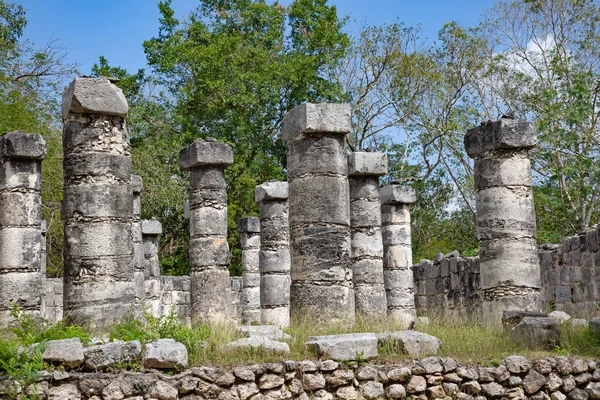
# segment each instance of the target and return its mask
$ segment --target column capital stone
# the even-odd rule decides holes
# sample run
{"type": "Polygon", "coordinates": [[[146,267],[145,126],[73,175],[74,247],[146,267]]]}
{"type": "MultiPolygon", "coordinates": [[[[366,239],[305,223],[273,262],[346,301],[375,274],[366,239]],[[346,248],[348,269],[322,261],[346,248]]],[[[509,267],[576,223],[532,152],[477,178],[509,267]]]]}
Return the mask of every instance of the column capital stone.
{"type": "Polygon", "coordinates": [[[186,148],[180,151],[179,158],[179,166],[182,171],[201,166],[223,166],[225,167],[233,164],[233,151],[230,145],[218,142],[211,138],[207,138],[207,140],[197,139],[186,148]]]}
{"type": "Polygon", "coordinates": [[[527,149],[531,149],[537,145],[537,135],[533,123],[505,118],[499,120],[484,122],[478,127],[468,130],[465,136],[464,141],[465,149],[469,157],[475,158],[486,151],[527,149]]]}
{"type": "Polygon", "coordinates": [[[294,108],[285,115],[282,123],[281,134],[285,142],[291,141],[297,136],[301,134],[336,133],[345,134],[350,133],[351,125],[351,115],[350,106],[346,104],[316,103],[306,103],[294,108]]]}

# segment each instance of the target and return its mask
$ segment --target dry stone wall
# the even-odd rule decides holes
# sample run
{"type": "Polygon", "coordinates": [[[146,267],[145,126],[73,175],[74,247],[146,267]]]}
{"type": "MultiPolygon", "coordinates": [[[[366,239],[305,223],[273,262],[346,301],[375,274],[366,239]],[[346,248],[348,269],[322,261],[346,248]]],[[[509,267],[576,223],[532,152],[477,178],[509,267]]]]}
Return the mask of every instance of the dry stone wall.
{"type": "MultiPolygon", "coordinates": [[[[35,393],[46,399],[74,400],[84,398],[92,400],[124,399],[137,400],[148,399],[179,400],[213,399],[230,400],[269,399],[331,400],[336,399],[403,399],[410,398],[414,400],[443,399],[472,400],[477,399],[532,399],[537,400],[600,399],[600,370],[599,361],[559,357],[530,360],[520,356],[509,356],[494,366],[463,364],[449,358],[430,357],[413,361],[408,360],[386,365],[364,364],[357,367],[350,367],[331,360],[317,361],[290,361],[242,366],[232,369],[213,367],[194,367],[174,375],[154,371],[117,373],[66,371],[45,372],[35,385],[21,389],[30,395],[35,393]]],[[[8,393],[14,384],[6,377],[0,377],[0,399],[10,399],[8,393]]]]}
{"type": "Polygon", "coordinates": [[[469,257],[463,258],[458,256],[458,251],[445,256],[440,254],[433,261],[427,260],[422,260],[417,264],[413,266],[413,270],[415,285],[416,306],[419,313],[430,316],[441,316],[450,318],[472,316],[481,314],[481,287],[479,271],[479,257],[469,257]]]}
{"type": "Polygon", "coordinates": [[[600,226],[595,226],[575,236],[564,238],[561,244],[540,246],[539,254],[542,282],[541,298],[544,304],[551,305],[558,310],[567,312],[573,316],[586,317],[598,312],[600,305],[600,248],[599,244],[600,226]]]}

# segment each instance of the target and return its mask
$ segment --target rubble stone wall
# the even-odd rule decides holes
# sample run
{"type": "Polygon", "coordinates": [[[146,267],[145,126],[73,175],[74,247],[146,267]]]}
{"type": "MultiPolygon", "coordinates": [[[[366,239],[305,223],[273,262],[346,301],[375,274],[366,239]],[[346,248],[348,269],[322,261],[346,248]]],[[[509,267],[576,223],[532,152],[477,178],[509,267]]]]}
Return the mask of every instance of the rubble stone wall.
{"type": "MultiPolygon", "coordinates": [[[[510,356],[493,366],[462,364],[448,358],[429,357],[418,361],[405,360],[394,364],[380,365],[364,364],[354,368],[332,361],[292,361],[244,366],[231,369],[194,367],[175,375],[163,374],[155,371],[110,373],[76,372],[57,371],[44,373],[34,388],[29,386],[23,390],[31,394],[35,389],[43,398],[68,400],[82,398],[98,400],[105,399],[219,399],[244,400],[252,398],[281,399],[406,399],[419,400],[449,398],[463,400],[500,398],[545,400],[552,399],[597,399],[600,395],[600,367],[598,361],[579,359],[570,360],[565,357],[545,358],[532,361],[520,356],[510,356]]],[[[9,399],[7,392],[12,382],[6,377],[0,377],[0,399],[9,399]]]]}

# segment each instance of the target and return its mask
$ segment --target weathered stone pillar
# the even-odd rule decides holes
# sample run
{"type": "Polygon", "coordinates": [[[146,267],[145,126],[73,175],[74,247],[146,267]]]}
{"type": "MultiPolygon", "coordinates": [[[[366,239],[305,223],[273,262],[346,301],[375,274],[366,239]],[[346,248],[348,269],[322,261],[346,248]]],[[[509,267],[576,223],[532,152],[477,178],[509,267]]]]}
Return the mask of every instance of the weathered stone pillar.
{"type": "Polygon", "coordinates": [[[159,235],[162,234],[162,225],[158,220],[153,219],[149,220],[141,220],[141,232],[142,236],[144,264],[142,269],[145,279],[151,278],[158,278],[160,275],[160,270],[158,254],[159,239],[159,235]]]}
{"type": "Polygon", "coordinates": [[[143,189],[143,182],[141,176],[137,175],[131,175],[133,209],[132,228],[133,260],[134,268],[133,277],[134,293],[136,304],[141,305],[141,302],[145,299],[144,288],[144,270],[145,262],[142,236],[141,215],[141,193],[143,189]]]}
{"type": "Polygon", "coordinates": [[[242,259],[242,304],[241,319],[243,324],[260,324],[261,317],[260,302],[260,272],[259,268],[260,238],[260,220],[256,217],[246,217],[238,220],[238,230],[241,237],[242,259]]]}
{"type": "Polygon", "coordinates": [[[349,189],[347,173],[347,156],[345,148],[345,136],[350,130],[350,109],[348,105],[336,104],[312,104],[308,103],[297,107],[287,113],[283,120],[282,135],[286,143],[288,152],[289,212],[292,263],[291,314],[311,321],[322,320],[353,323],[355,318],[354,295],[350,265],[350,234],[349,189]]]}
{"type": "Polygon", "coordinates": [[[159,221],[152,219],[150,220],[141,220],[141,229],[143,248],[144,265],[142,270],[144,281],[144,297],[145,303],[154,316],[159,316],[163,315],[161,300],[162,290],[160,280],[160,270],[158,254],[159,246],[159,235],[162,234],[162,226],[159,221]]]}
{"type": "Polygon", "coordinates": [[[33,316],[41,316],[43,291],[42,262],[42,231],[41,188],[42,179],[41,164],[46,155],[46,144],[41,135],[21,132],[11,132],[0,137],[0,304],[0,327],[7,327],[11,319],[10,311],[14,302],[23,310],[33,316]]]}
{"type": "Polygon", "coordinates": [[[502,119],[497,121],[489,122],[468,131],[464,139],[465,148],[469,157],[474,159],[474,174],[476,194],[477,233],[480,247],[480,272],[483,296],[483,310],[484,320],[493,325],[500,324],[503,310],[530,311],[539,311],[541,278],[536,240],[536,226],[530,163],[528,151],[537,144],[537,136],[532,123],[507,119],[502,119]]]}
{"type": "Polygon", "coordinates": [[[381,204],[379,198],[379,176],[387,174],[387,157],[384,153],[368,152],[353,152],[348,157],[348,168],[350,191],[350,211],[352,242],[351,255],[356,310],[363,318],[384,320],[387,314],[387,300],[384,286],[383,265],[383,246],[381,228],[381,204]]]}
{"type": "Polygon", "coordinates": [[[383,263],[385,288],[387,296],[387,303],[388,317],[395,322],[407,326],[416,318],[416,312],[414,300],[414,281],[412,269],[411,228],[411,223],[409,205],[416,201],[416,195],[413,188],[396,184],[391,184],[380,189],[382,229],[384,252],[383,263]]]}
{"type": "Polygon", "coordinates": [[[288,182],[271,181],[255,187],[255,200],[260,204],[260,222],[261,240],[260,263],[260,288],[261,322],[265,324],[276,325],[286,329],[290,324],[290,287],[291,283],[290,270],[288,203],[288,182]]]}
{"type": "Polygon", "coordinates": [[[62,208],[65,241],[64,252],[64,314],[69,323],[79,324],[94,329],[102,329],[110,326],[125,315],[134,301],[133,284],[132,207],[131,166],[129,140],[125,122],[128,110],[127,102],[122,92],[106,78],[90,78],[80,77],[73,81],[63,96],[63,119],[64,123],[63,140],[64,198],[62,208]]]}
{"type": "Polygon", "coordinates": [[[189,194],[190,214],[190,256],[191,278],[191,308],[190,312],[193,324],[210,321],[229,320],[233,319],[233,311],[228,266],[230,257],[227,239],[227,195],[224,168],[233,163],[233,150],[228,144],[217,143],[214,139],[201,140],[197,138],[190,146],[180,152],[179,162],[181,170],[190,170],[190,190],[189,194]]]}

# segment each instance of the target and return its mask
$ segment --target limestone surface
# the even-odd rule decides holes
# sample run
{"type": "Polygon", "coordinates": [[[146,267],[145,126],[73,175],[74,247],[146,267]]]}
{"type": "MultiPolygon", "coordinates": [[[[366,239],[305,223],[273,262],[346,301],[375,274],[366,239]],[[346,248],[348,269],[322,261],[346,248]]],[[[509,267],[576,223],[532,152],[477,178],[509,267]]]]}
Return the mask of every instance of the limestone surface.
{"type": "Polygon", "coordinates": [[[86,326],[92,329],[104,329],[125,315],[134,301],[134,276],[133,231],[140,232],[133,228],[134,212],[133,208],[129,138],[125,122],[127,103],[121,91],[106,78],[76,78],[63,96],[63,148],[64,194],[62,214],[65,240],[64,253],[64,302],[65,316],[70,322],[86,326]]]}
{"type": "Polygon", "coordinates": [[[182,344],[172,339],[160,339],[153,342],[148,343],[144,346],[142,358],[142,364],[145,368],[168,369],[177,369],[188,366],[188,355],[186,347],[182,344]]]}
{"type": "Polygon", "coordinates": [[[96,371],[105,369],[108,367],[118,364],[132,363],[138,361],[141,353],[141,345],[139,341],[133,341],[129,342],[113,342],[101,345],[87,347],[83,349],[84,358],[85,358],[83,365],[85,369],[96,371]]]}
{"type": "Polygon", "coordinates": [[[554,319],[546,317],[525,317],[515,327],[511,329],[510,334],[511,338],[515,341],[529,347],[536,348],[542,347],[552,349],[556,347],[560,344],[560,336],[559,323],[554,319]]]}
{"type": "Polygon", "coordinates": [[[240,233],[242,253],[242,324],[259,324],[261,320],[260,287],[260,271],[259,266],[260,244],[260,220],[256,217],[246,217],[238,220],[238,232],[240,233]]]}
{"type": "Polygon", "coordinates": [[[474,167],[476,199],[477,233],[480,246],[480,271],[483,294],[483,312],[486,323],[499,326],[503,310],[530,311],[539,311],[541,307],[540,298],[541,277],[536,240],[536,227],[529,155],[528,151],[537,144],[537,136],[532,123],[503,118],[497,121],[490,121],[468,131],[464,139],[465,148],[469,156],[475,160],[474,167]]]}
{"type": "Polygon", "coordinates": [[[416,312],[414,298],[414,277],[411,269],[412,259],[410,216],[409,204],[416,202],[416,194],[413,188],[396,184],[381,187],[379,193],[382,205],[381,210],[382,226],[384,283],[386,292],[388,317],[407,327],[415,320],[416,312]]]}
{"type": "Polygon", "coordinates": [[[348,157],[350,196],[351,246],[351,266],[353,277],[356,312],[364,318],[384,320],[387,314],[387,301],[384,283],[383,258],[383,244],[381,224],[381,204],[379,200],[379,176],[387,172],[387,159],[385,154],[372,152],[353,152],[348,157]]]}
{"type": "Polygon", "coordinates": [[[181,151],[179,157],[180,169],[190,171],[190,189],[189,193],[190,215],[190,247],[189,254],[191,274],[191,317],[193,324],[208,321],[218,321],[231,320],[234,314],[228,267],[229,263],[229,247],[227,241],[227,195],[224,168],[233,163],[233,151],[230,146],[217,142],[213,139],[207,140],[196,139],[191,145],[181,151]]]}
{"type": "Polygon", "coordinates": [[[291,282],[290,271],[291,259],[289,245],[288,190],[288,182],[283,182],[272,181],[261,184],[255,188],[255,200],[259,203],[260,211],[260,249],[259,254],[261,323],[275,325],[285,329],[290,323],[290,286],[291,282]]]}
{"type": "Polygon", "coordinates": [[[293,109],[284,116],[281,132],[288,150],[288,162],[290,242],[292,262],[290,303],[292,314],[304,318],[311,318],[315,320],[334,320],[353,323],[355,318],[354,295],[350,263],[351,241],[350,232],[348,166],[345,144],[345,136],[350,130],[350,109],[348,105],[332,104],[313,104],[307,103],[293,109]]]}
{"type": "Polygon", "coordinates": [[[5,133],[0,139],[0,310],[0,328],[7,328],[11,322],[10,312],[14,302],[26,313],[35,317],[45,316],[44,290],[45,276],[45,262],[42,256],[45,246],[42,232],[41,169],[41,162],[46,153],[46,144],[41,135],[19,132],[5,133]]]}
{"type": "Polygon", "coordinates": [[[305,345],[309,348],[313,349],[318,355],[330,358],[336,361],[349,361],[361,359],[366,360],[378,356],[377,346],[378,342],[377,336],[372,333],[357,333],[355,334],[344,334],[324,336],[314,336],[309,338],[305,345]]]}
{"type": "Polygon", "coordinates": [[[387,332],[376,335],[379,341],[379,346],[385,346],[390,344],[399,344],[404,349],[404,353],[413,358],[419,358],[438,354],[441,347],[442,343],[438,338],[418,331],[406,330],[408,331],[387,332]]]}

